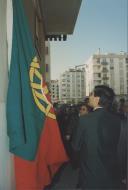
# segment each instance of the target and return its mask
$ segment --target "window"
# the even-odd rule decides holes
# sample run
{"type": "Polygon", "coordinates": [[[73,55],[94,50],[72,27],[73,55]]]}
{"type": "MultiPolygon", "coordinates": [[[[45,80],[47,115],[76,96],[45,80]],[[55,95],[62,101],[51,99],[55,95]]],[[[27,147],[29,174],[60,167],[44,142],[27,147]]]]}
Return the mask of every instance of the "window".
{"type": "Polygon", "coordinates": [[[107,82],[104,81],[103,84],[106,85],[107,85],[107,82]]]}
{"type": "Polygon", "coordinates": [[[113,63],[114,62],[113,58],[110,58],[110,62],[113,63]]]}
{"type": "Polygon", "coordinates": [[[108,65],[108,62],[104,61],[102,61],[101,64],[104,65],[108,65]]]}
{"type": "Polygon", "coordinates": [[[126,63],[127,65],[128,63],[128,57],[125,59],[126,63]]]}
{"type": "Polygon", "coordinates": [[[104,58],[103,57],[102,62],[106,62],[106,58],[104,58]]]}
{"type": "Polygon", "coordinates": [[[103,67],[102,72],[106,72],[104,73],[108,72],[108,69],[106,67],[103,67]]]}
{"type": "Polygon", "coordinates": [[[123,67],[123,63],[121,62],[119,62],[119,67],[122,68],[123,67]]]}
{"type": "Polygon", "coordinates": [[[106,78],[107,76],[107,74],[103,74],[103,78],[106,78]]]}
{"type": "Polygon", "coordinates": [[[96,62],[99,63],[100,63],[100,58],[97,58],[96,62]]]}
{"type": "Polygon", "coordinates": [[[98,77],[98,73],[94,73],[94,77],[97,78],[98,77]]]}
{"type": "Polygon", "coordinates": [[[45,53],[47,56],[49,51],[48,47],[45,47],[45,53]]]}

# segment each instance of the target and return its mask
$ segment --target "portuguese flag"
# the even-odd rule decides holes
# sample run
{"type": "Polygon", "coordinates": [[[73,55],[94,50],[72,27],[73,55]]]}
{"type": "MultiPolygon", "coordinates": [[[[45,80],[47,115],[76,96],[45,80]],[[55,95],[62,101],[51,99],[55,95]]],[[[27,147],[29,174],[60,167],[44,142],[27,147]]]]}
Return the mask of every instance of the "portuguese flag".
{"type": "Polygon", "coordinates": [[[62,163],[68,160],[61,138],[59,130],[53,108],[52,103],[51,105],[48,89],[46,85],[40,70],[40,65],[36,50],[33,43],[32,36],[25,14],[22,0],[12,0],[13,10],[13,34],[12,41],[11,62],[9,75],[9,79],[7,99],[7,130],[9,138],[10,152],[14,154],[14,162],[16,182],[16,190],[42,190],[44,186],[50,184],[52,178],[55,173],[58,169],[62,163]]]}

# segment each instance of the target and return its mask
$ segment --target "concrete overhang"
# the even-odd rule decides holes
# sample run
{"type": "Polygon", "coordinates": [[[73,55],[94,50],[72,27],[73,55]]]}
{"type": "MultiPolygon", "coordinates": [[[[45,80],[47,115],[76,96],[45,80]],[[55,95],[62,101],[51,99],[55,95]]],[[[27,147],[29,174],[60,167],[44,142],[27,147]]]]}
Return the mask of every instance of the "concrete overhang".
{"type": "Polygon", "coordinates": [[[78,15],[80,7],[82,0],[40,0],[40,2],[42,18],[44,22],[45,34],[50,36],[51,35],[61,35],[61,34],[65,35],[72,34],[74,30],[75,25],[78,15]]]}

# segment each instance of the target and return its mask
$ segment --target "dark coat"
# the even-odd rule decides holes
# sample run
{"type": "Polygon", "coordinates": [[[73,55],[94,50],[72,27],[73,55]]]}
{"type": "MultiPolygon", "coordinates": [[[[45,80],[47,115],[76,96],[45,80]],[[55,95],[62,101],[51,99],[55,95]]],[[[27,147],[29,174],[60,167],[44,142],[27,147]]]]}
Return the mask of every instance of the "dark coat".
{"type": "Polygon", "coordinates": [[[121,171],[122,179],[126,179],[127,173],[127,143],[128,127],[128,121],[127,117],[123,117],[125,118],[122,118],[121,123],[121,130],[119,142],[118,147],[118,152],[119,162],[121,167],[121,171]]]}
{"type": "Polygon", "coordinates": [[[91,189],[89,188],[101,190],[106,189],[114,189],[114,188],[118,189],[120,186],[120,170],[118,162],[117,151],[117,147],[119,139],[121,123],[120,125],[120,119],[116,116],[106,111],[102,108],[100,108],[95,111],[88,114],[89,115],[83,116],[81,117],[79,123],[77,130],[73,138],[72,142],[72,146],[75,151],[79,151],[80,157],[80,167],[79,182],[79,186],[84,189],[91,189]]]}

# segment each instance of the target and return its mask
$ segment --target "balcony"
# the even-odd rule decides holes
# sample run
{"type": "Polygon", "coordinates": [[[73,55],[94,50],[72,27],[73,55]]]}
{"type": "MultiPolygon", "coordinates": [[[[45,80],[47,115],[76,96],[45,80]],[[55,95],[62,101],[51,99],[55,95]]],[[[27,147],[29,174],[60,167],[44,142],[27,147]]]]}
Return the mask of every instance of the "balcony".
{"type": "Polygon", "coordinates": [[[42,19],[44,20],[44,24],[46,36],[46,38],[48,37],[50,38],[51,36],[51,39],[55,37],[61,38],[61,36],[62,34],[65,39],[66,37],[66,35],[71,34],[73,33],[76,22],[81,4],[82,0],[39,0],[39,2],[41,9],[42,19]]]}
{"type": "Polygon", "coordinates": [[[104,61],[102,61],[101,64],[104,65],[108,65],[108,62],[104,61]]]}
{"type": "Polygon", "coordinates": [[[102,79],[106,81],[107,80],[109,80],[109,77],[103,76],[103,78],[102,79]]]}
{"type": "Polygon", "coordinates": [[[103,73],[107,73],[108,71],[109,70],[105,67],[103,67],[102,71],[103,73]]]}

